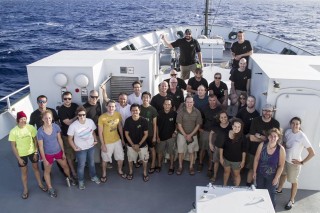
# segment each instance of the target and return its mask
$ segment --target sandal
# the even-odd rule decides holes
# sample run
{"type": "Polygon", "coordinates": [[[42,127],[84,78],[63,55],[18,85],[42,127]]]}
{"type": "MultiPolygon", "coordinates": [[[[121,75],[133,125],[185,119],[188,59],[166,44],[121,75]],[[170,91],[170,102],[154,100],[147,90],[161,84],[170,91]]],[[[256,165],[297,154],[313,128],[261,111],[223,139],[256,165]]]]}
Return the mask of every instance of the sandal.
{"type": "Polygon", "coordinates": [[[107,177],[106,176],[102,176],[100,179],[100,180],[102,183],[106,183],[107,179],[107,177]]]}
{"type": "Polygon", "coordinates": [[[161,167],[156,167],[155,170],[158,174],[159,173],[161,172],[161,167]]]}
{"type": "Polygon", "coordinates": [[[154,173],[156,168],[154,167],[150,167],[152,168],[149,168],[148,172],[149,174],[153,174],[154,173]]]}
{"type": "Polygon", "coordinates": [[[203,164],[198,164],[197,172],[202,172],[203,168],[203,164]]]}
{"type": "Polygon", "coordinates": [[[138,163],[135,163],[135,168],[140,168],[141,166],[140,162],[136,162],[138,163]]]}
{"type": "Polygon", "coordinates": [[[149,175],[143,175],[143,180],[144,182],[148,182],[149,180],[149,175]]]}
{"type": "Polygon", "coordinates": [[[183,168],[178,168],[177,172],[176,173],[177,175],[181,175],[183,170],[183,168]]]}
{"type": "Polygon", "coordinates": [[[173,175],[174,171],[174,168],[168,170],[168,175],[173,175]]]}
{"type": "Polygon", "coordinates": [[[49,190],[44,186],[39,186],[39,187],[43,192],[47,192],[49,190]]]}
{"type": "Polygon", "coordinates": [[[195,173],[194,168],[190,168],[189,171],[190,176],[191,175],[195,175],[195,173]]]}
{"type": "Polygon", "coordinates": [[[210,179],[210,182],[213,183],[217,180],[216,179],[213,175],[210,179]]]}
{"type": "Polygon", "coordinates": [[[26,193],[22,193],[21,196],[22,199],[27,199],[28,197],[28,192],[26,193]]]}
{"type": "Polygon", "coordinates": [[[117,174],[122,178],[125,179],[127,178],[127,174],[123,173],[122,174],[120,173],[117,174]]]}
{"type": "Polygon", "coordinates": [[[127,177],[128,180],[132,180],[133,178],[133,174],[128,174],[127,177]]]}
{"type": "Polygon", "coordinates": [[[208,169],[207,173],[207,177],[211,177],[212,176],[212,172],[214,172],[210,169],[208,169]]]}

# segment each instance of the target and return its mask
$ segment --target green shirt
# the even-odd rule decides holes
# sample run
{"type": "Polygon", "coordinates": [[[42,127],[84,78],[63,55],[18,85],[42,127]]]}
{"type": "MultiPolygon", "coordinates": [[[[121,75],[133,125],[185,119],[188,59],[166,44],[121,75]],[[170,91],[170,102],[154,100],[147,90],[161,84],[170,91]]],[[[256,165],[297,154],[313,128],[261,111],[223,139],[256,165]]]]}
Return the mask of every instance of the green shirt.
{"type": "Polygon", "coordinates": [[[16,147],[18,151],[18,153],[20,157],[26,156],[32,154],[36,151],[36,148],[34,144],[33,138],[36,136],[37,132],[37,131],[34,126],[27,124],[26,125],[26,126],[22,128],[21,128],[18,126],[15,127],[10,131],[9,136],[9,140],[10,142],[14,142],[16,143],[16,147]]]}

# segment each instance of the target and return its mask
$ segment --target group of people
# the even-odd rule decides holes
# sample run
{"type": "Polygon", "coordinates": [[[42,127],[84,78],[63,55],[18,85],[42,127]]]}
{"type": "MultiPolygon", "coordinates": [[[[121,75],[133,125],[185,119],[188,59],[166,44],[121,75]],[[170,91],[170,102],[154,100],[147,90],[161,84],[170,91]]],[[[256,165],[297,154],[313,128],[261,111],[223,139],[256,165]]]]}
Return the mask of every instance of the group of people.
{"type": "Polygon", "coordinates": [[[250,83],[251,73],[247,66],[248,56],[252,54],[252,48],[244,38],[243,32],[238,33],[238,41],[232,48],[235,67],[231,71],[231,95],[228,95],[228,87],[221,79],[221,73],[214,73],[214,81],[209,84],[202,76],[202,60],[200,46],[191,35],[191,30],[187,29],[184,37],[170,44],[163,36],[164,43],[169,47],[180,47],[182,61],[180,60],[182,79],[178,78],[176,70],[172,70],[169,78],[159,84],[159,93],[153,96],[147,91],[141,92],[141,81],[132,82],[133,94],[120,93],[117,102],[108,98],[106,89],[102,87],[103,104],[99,100],[99,91],[91,90],[87,102],[82,107],[72,102],[72,94],[67,91],[62,94],[63,105],[59,107],[58,113],[53,109],[47,107],[47,97],[42,95],[37,98],[39,108],[32,113],[28,125],[26,113],[22,112],[17,113],[17,126],[11,130],[9,137],[22,174],[23,192],[21,196],[24,200],[29,196],[27,184],[27,164],[30,159],[40,190],[47,191],[52,198],[58,196],[50,181],[51,165],[57,161],[69,185],[78,185],[79,189],[85,189],[84,167],[88,166],[91,180],[97,184],[107,181],[107,165],[112,163],[113,158],[117,163],[117,171],[120,177],[131,181],[134,177],[134,167],[143,166],[142,178],[146,183],[154,172],[161,172],[164,157],[168,154],[169,158],[168,175],[181,175],[184,171],[184,159],[188,160],[188,171],[190,175],[203,171],[206,154],[208,159],[207,172],[211,182],[215,182],[218,178],[219,165],[223,167],[223,184],[228,185],[231,172],[234,186],[239,186],[241,182],[240,170],[248,168],[247,183],[248,187],[256,181],[257,187],[268,189],[273,204],[275,207],[275,193],[281,193],[285,179],[292,183],[291,197],[285,208],[291,210],[297,191],[298,177],[302,166],[313,157],[314,153],[310,142],[301,129],[301,118],[295,117],[290,120],[291,129],[286,130],[282,138],[279,122],[272,117],[274,109],[272,105],[266,104],[262,109],[262,116],[255,108],[256,97],[250,95],[250,83]],[[100,153],[102,170],[100,179],[96,174],[94,154],[97,149],[100,153]],[[42,183],[38,166],[39,157],[43,160],[45,187],[42,183]],[[127,158],[129,167],[127,173],[123,171],[123,162],[127,158]],[[303,148],[307,149],[308,155],[302,160],[301,155],[303,148]],[[195,76],[189,79],[187,85],[184,80],[189,78],[190,71],[194,71],[195,76]],[[197,52],[200,67],[196,66],[195,56],[197,52]],[[176,153],[178,157],[177,169],[175,161],[176,153]],[[247,52],[238,51],[246,48],[247,52]],[[196,159],[199,163],[195,169],[196,159]],[[75,157],[78,161],[75,168],[75,157]]]}

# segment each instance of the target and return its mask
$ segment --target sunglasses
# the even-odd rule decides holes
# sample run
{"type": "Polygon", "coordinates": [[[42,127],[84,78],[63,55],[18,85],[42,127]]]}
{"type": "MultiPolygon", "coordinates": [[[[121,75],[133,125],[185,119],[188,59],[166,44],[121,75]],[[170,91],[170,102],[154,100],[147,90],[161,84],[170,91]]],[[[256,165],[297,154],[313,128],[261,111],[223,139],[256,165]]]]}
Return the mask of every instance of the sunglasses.
{"type": "Polygon", "coordinates": [[[98,99],[98,96],[89,96],[93,99],[98,99]]]}
{"type": "Polygon", "coordinates": [[[83,117],[87,115],[85,114],[78,114],[79,117],[83,117]]]}
{"type": "Polygon", "coordinates": [[[65,100],[72,100],[72,98],[62,98],[65,100]]]}
{"type": "Polygon", "coordinates": [[[221,77],[213,77],[216,79],[221,79],[221,77]]]}
{"type": "Polygon", "coordinates": [[[48,101],[44,101],[40,100],[38,102],[39,104],[43,104],[47,102],[48,101]]]}

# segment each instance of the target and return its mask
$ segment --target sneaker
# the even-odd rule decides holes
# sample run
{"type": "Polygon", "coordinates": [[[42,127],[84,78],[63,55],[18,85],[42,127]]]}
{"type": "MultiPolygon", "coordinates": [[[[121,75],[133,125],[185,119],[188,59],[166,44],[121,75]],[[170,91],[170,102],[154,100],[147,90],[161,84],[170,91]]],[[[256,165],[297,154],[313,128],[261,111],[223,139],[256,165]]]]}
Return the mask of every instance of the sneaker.
{"type": "Polygon", "coordinates": [[[100,184],[101,182],[97,176],[93,177],[92,176],[91,181],[92,181],[96,183],[96,184],[100,184]]]}
{"type": "Polygon", "coordinates": [[[76,184],[76,180],[75,179],[71,177],[69,179],[67,176],[66,180],[68,188],[69,187],[72,185],[73,186],[77,185],[76,184]]]}
{"type": "Polygon", "coordinates": [[[287,210],[289,210],[293,207],[294,203],[294,202],[290,200],[286,205],[285,208],[287,210]]]}
{"type": "Polygon", "coordinates": [[[52,188],[50,188],[49,190],[48,188],[48,194],[51,195],[49,196],[53,198],[57,197],[56,191],[52,188]]]}
{"type": "Polygon", "coordinates": [[[86,188],[84,182],[83,181],[79,181],[79,188],[80,190],[84,190],[86,188]]]}

